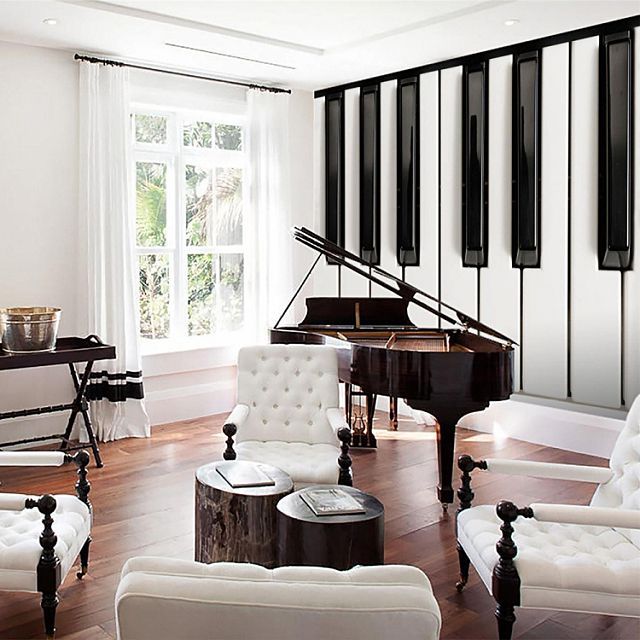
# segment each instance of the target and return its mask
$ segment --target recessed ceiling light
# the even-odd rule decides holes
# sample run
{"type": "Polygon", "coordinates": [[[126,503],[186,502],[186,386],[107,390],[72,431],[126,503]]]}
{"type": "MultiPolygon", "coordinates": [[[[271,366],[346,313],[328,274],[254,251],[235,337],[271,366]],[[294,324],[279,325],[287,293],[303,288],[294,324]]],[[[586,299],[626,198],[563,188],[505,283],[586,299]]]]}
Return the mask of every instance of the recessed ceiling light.
{"type": "Polygon", "coordinates": [[[57,24],[58,22],[58,20],[54,18],[47,18],[42,21],[44,23],[42,24],[50,25],[52,26],[57,24]]]}
{"type": "Polygon", "coordinates": [[[507,26],[513,26],[519,23],[520,21],[517,19],[509,19],[504,22],[504,24],[507,26]]]}

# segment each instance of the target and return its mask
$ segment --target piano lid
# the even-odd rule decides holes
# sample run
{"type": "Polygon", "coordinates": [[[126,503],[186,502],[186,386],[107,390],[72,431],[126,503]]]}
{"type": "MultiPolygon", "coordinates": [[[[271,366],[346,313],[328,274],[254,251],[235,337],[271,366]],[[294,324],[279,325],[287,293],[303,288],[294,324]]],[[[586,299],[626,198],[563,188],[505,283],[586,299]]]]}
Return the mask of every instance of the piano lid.
{"type": "Polygon", "coordinates": [[[510,338],[435,297],[400,279],[378,266],[371,265],[356,255],[310,230],[304,227],[294,227],[292,233],[295,240],[315,250],[320,254],[307,274],[275,326],[277,327],[311,273],[321,255],[328,257],[335,264],[346,267],[385,289],[394,293],[403,299],[416,305],[434,314],[449,323],[460,326],[463,330],[474,329],[504,341],[510,344],[517,344],[510,338]],[[421,296],[436,304],[433,306],[416,297],[421,296]]]}

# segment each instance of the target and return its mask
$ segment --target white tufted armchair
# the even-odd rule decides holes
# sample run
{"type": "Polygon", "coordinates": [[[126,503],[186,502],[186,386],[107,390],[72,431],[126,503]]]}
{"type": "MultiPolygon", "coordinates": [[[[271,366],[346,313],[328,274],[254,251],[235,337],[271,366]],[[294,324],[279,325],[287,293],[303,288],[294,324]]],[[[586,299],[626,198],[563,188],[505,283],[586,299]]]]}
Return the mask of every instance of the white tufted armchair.
{"type": "Polygon", "coordinates": [[[44,495],[36,499],[28,495],[0,493],[0,591],[41,592],[46,638],[53,638],[55,633],[55,614],[58,603],[58,588],[80,554],[81,569],[76,576],[80,579],[87,573],[91,523],[91,507],[88,496],[90,490],[86,468],[90,461],[89,453],[81,451],[74,456],[58,451],[41,452],[0,452],[0,466],[59,466],[73,461],[78,466],[77,497],[69,495],[44,495]]]}
{"type": "Polygon", "coordinates": [[[458,465],[462,471],[462,485],[458,493],[460,504],[457,520],[457,534],[460,565],[460,579],[456,586],[461,592],[467,581],[470,562],[474,565],[487,588],[497,601],[496,615],[500,639],[511,638],[515,606],[640,617],[640,397],[633,403],[613,451],[608,468],[513,460],[489,459],[477,462],[465,454],[459,458],[458,465]],[[495,507],[488,505],[470,507],[474,496],[470,486],[470,472],[475,468],[490,472],[599,483],[589,506],[536,504],[520,509],[510,502],[502,501],[495,507]],[[514,522],[521,517],[528,520],[514,522]]]}
{"type": "Polygon", "coordinates": [[[339,388],[337,356],[333,347],[304,345],[268,345],[241,348],[238,358],[238,403],[222,428],[227,438],[227,448],[223,455],[226,460],[237,459],[265,463],[281,469],[291,477],[297,489],[313,484],[352,484],[351,461],[348,452],[351,433],[339,405],[339,388]]]}

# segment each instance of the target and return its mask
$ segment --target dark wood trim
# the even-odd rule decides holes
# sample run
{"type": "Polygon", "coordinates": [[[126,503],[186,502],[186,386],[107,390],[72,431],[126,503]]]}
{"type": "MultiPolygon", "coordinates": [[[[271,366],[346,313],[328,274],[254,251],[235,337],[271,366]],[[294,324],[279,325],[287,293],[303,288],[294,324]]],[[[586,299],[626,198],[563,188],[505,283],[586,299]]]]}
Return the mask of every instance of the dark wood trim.
{"type": "Polygon", "coordinates": [[[361,258],[372,265],[380,265],[381,229],[380,186],[381,152],[380,141],[380,84],[375,84],[361,88],[359,99],[360,118],[359,123],[360,136],[359,140],[360,160],[359,167],[360,173],[359,246],[361,258]],[[373,100],[373,128],[368,120],[366,104],[367,100],[373,100]],[[373,140],[367,140],[367,133],[373,133],[373,140]]]}
{"type": "Polygon", "coordinates": [[[542,57],[539,49],[520,54],[514,55],[512,73],[512,259],[513,268],[536,268],[540,266],[540,256],[541,220],[540,216],[541,184],[541,96],[542,86],[541,77],[542,57]],[[528,66],[528,77],[523,77],[522,68],[528,66]],[[531,76],[531,64],[536,68],[531,76]]]}
{"type": "Polygon", "coordinates": [[[634,32],[630,29],[618,33],[601,35],[599,43],[599,142],[598,146],[599,168],[598,201],[598,250],[599,268],[603,270],[624,270],[632,268],[633,248],[633,188],[634,58],[633,52],[634,32]]]}
{"type": "Polygon", "coordinates": [[[489,66],[483,61],[473,65],[464,65],[463,70],[462,132],[462,261],[464,267],[486,267],[488,259],[488,176],[489,164],[488,141],[488,114],[489,66]],[[470,83],[476,84],[479,75],[479,95],[471,88],[470,83]]]}
{"type": "Polygon", "coordinates": [[[344,138],[345,122],[344,92],[338,92],[326,96],[325,101],[325,237],[344,248],[345,232],[345,142],[344,138]],[[337,109],[337,119],[331,115],[334,109],[337,109]]]}
{"type": "Polygon", "coordinates": [[[420,154],[419,99],[420,85],[418,76],[398,80],[396,100],[397,104],[397,186],[397,213],[396,256],[398,264],[402,266],[420,266],[420,154]]]}
{"type": "Polygon", "coordinates": [[[237,455],[233,447],[234,443],[233,437],[237,434],[237,426],[232,423],[225,423],[223,426],[223,434],[227,437],[226,442],[226,448],[223,454],[224,460],[236,460],[237,455]]]}
{"type": "Polygon", "coordinates": [[[640,15],[634,15],[623,19],[602,23],[539,38],[453,58],[393,72],[331,87],[321,89],[314,91],[314,98],[324,97],[333,93],[376,83],[400,79],[421,74],[488,60],[507,55],[511,55],[586,38],[635,28],[640,26],[640,15]]]}

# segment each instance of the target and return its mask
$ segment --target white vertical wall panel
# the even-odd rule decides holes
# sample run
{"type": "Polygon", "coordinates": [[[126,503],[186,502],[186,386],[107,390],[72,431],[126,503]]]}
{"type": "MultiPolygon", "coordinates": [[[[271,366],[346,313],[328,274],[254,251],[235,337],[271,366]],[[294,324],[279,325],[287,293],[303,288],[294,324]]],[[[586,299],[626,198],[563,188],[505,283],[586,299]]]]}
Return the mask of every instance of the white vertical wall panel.
{"type": "MultiPolygon", "coordinates": [[[[438,296],[438,279],[439,263],[438,252],[439,232],[438,209],[438,114],[439,105],[438,84],[438,72],[420,75],[420,113],[420,141],[419,145],[420,161],[420,265],[416,267],[405,267],[405,277],[408,282],[434,296],[438,296]]],[[[409,305],[411,320],[419,327],[438,327],[438,317],[413,305],[409,305]]],[[[422,296],[420,300],[427,301],[422,296]]]]}
{"type": "Polygon", "coordinates": [[[598,37],[574,41],[572,54],[571,139],[571,326],[570,338],[571,359],[571,387],[573,401],[619,408],[621,380],[621,274],[616,271],[603,271],[598,269],[597,245],[598,173],[598,37]]]}
{"type": "MultiPolygon", "coordinates": [[[[359,89],[351,89],[344,92],[345,106],[345,243],[345,249],[359,256],[359,169],[360,165],[359,150],[359,101],[360,93],[359,89]]],[[[342,296],[368,296],[368,282],[361,276],[346,268],[342,268],[342,283],[341,290],[342,296]]]]}
{"type": "Polygon", "coordinates": [[[568,298],[568,225],[569,63],[569,44],[562,44],[542,49],[541,132],[541,263],[539,269],[523,269],[523,334],[522,338],[523,388],[525,393],[563,399],[567,398],[568,298]]]}
{"type": "Polygon", "coordinates": [[[635,33],[635,57],[634,64],[635,76],[634,80],[635,94],[633,102],[635,106],[635,150],[633,187],[635,191],[634,196],[634,216],[635,228],[633,269],[624,274],[624,294],[625,298],[624,323],[624,391],[626,406],[630,406],[633,400],[640,392],[640,28],[636,28],[635,33]]]}
{"type": "Polygon", "coordinates": [[[461,213],[462,115],[462,67],[456,67],[441,71],[441,258],[441,274],[442,300],[474,318],[477,314],[477,268],[466,268],[462,266],[461,236],[462,232],[461,213]]]}
{"type": "MultiPolygon", "coordinates": [[[[506,56],[489,61],[489,104],[488,125],[489,167],[489,208],[488,221],[489,245],[488,266],[481,269],[480,302],[480,319],[485,323],[520,343],[519,301],[520,280],[518,270],[512,267],[511,248],[511,160],[512,156],[511,137],[511,90],[512,56],[506,56]]],[[[520,349],[516,347],[514,351],[514,389],[519,390],[519,367],[520,349]]]]}
{"type": "MultiPolygon", "coordinates": [[[[314,231],[324,236],[325,231],[325,98],[314,99],[314,134],[313,138],[314,196],[313,200],[314,204],[314,231]]],[[[313,273],[313,296],[337,296],[337,267],[328,265],[325,259],[321,258],[313,273]]],[[[312,249],[308,249],[310,267],[317,255],[312,249]]]]}
{"type": "MultiPolygon", "coordinates": [[[[381,182],[381,237],[380,266],[387,271],[399,277],[402,273],[396,257],[397,216],[396,203],[397,174],[396,159],[397,155],[396,102],[396,80],[381,83],[380,88],[381,118],[380,134],[381,154],[381,166],[380,170],[381,182]]],[[[375,284],[372,288],[372,295],[379,296],[394,295],[375,284]]]]}

